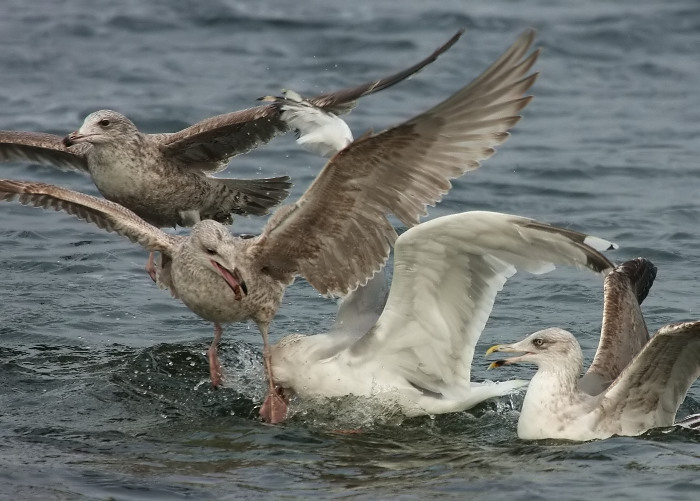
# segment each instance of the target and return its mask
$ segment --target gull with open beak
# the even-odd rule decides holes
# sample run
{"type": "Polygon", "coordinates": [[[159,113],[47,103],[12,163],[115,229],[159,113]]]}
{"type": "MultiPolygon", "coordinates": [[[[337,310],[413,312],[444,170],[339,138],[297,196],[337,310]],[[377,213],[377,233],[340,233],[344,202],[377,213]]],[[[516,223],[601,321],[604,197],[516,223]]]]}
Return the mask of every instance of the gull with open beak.
{"type": "Polygon", "coordinates": [[[690,386],[700,375],[700,321],[683,322],[664,326],[647,342],[646,326],[639,310],[640,294],[646,296],[656,271],[651,263],[641,258],[621,264],[606,277],[605,308],[603,334],[591,367],[582,379],[583,353],[574,335],[561,328],[549,328],[534,333],[518,343],[492,346],[486,353],[519,353],[519,355],[490,363],[490,368],[520,363],[535,363],[538,368],[528,387],[517,426],[518,436],[524,439],[540,439],[551,438],[581,441],[606,438],[615,435],[638,435],[652,428],[673,425],[676,413],[690,386]]]}
{"type": "Polygon", "coordinates": [[[215,339],[209,352],[213,384],[221,382],[215,346],[221,335],[220,323],[254,321],[262,334],[264,359],[269,385],[269,399],[261,409],[264,420],[276,423],[285,417],[286,403],[274,389],[267,330],[280,305],[284,291],[297,275],[305,278],[320,294],[342,296],[366,283],[383,266],[398,235],[389,218],[393,214],[408,228],[418,224],[428,205],[435,205],[451,187],[450,180],[479,167],[481,161],[493,155],[495,147],[507,139],[509,129],[521,119],[518,114],[532,99],[523,95],[535,81],[537,74],[528,74],[538,55],[538,51],[527,54],[534,37],[534,31],[525,32],[479,77],[433,108],[401,124],[377,134],[367,133],[333,156],[297,202],[277,209],[259,236],[247,239],[233,236],[215,220],[196,223],[189,237],[169,235],[118,204],[47,184],[0,180],[0,198],[66,211],[126,237],[163,256],[157,280],[197,314],[215,323],[215,339]]]}

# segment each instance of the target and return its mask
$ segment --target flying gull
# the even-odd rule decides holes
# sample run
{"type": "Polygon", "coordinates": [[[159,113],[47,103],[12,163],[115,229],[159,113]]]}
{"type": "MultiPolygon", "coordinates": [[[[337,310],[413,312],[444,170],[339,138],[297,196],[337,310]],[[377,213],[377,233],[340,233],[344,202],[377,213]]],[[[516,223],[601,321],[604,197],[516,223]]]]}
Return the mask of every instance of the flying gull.
{"type": "MultiPolygon", "coordinates": [[[[176,133],[142,134],[128,118],[113,110],[97,111],[86,117],[80,129],[63,138],[56,135],[32,132],[0,131],[0,161],[29,161],[88,173],[103,196],[132,210],[143,219],[158,227],[190,226],[202,219],[213,219],[223,223],[231,223],[231,213],[262,215],[285,198],[291,185],[287,176],[266,179],[248,180],[215,178],[210,175],[224,169],[232,157],[250,150],[290,128],[277,102],[208,118],[176,133]]],[[[463,29],[426,58],[413,66],[388,77],[305,100],[319,113],[331,112],[335,114],[350,111],[358,98],[387,88],[411,76],[435,60],[459,39],[463,29]]]]}
{"type": "MultiPolygon", "coordinates": [[[[21,202],[66,211],[127,237],[153,252],[160,251],[163,258],[158,280],[197,314],[215,323],[215,337],[209,352],[210,369],[213,385],[219,384],[221,377],[216,350],[221,334],[220,324],[253,320],[262,332],[264,356],[271,394],[274,390],[269,361],[268,328],[281,302],[284,290],[296,276],[302,276],[322,294],[342,296],[364,283],[384,265],[397,234],[388,218],[392,213],[408,228],[417,224],[429,205],[435,205],[451,187],[450,180],[478,167],[508,136],[507,130],[520,120],[518,113],[532,98],[522,96],[534,82],[538,74],[526,76],[538,56],[538,50],[526,55],[534,37],[534,31],[527,31],[489,68],[468,85],[435,107],[397,126],[377,134],[366,134],[332,157],[298,201],[277,210],[257,237],[244,239],[233,236],[215,220],[196,223],[189,237],[168,235],[122,206],[72,191],[41,183],[6,181],[0,182],[0,198],[11,199],[18,195],[21,202]]],[[[271,412],[270,421],[278,420],[276,414],[271,412]]]]}
{"type": "MultiPolygon", "coordinates": [[[[550,438],[582,441],[607,438],[613,435],[638,435],[652,428],[673,425],[676,413],[690,386],[700,375],[700,321],[671,324],[661,328],[631,359],[620,371],[618,358],[621,353],[625,359],[630,352],[616,344],[601,340],[593,363],[587,374],[597,371],[602,372],[593,382],[602,382],[603,390],[594,394],[581,388],[579,378],[583,365],[583,355],[579,344],[571,333],[559,328],[549,328],[532,334],[522,341],[511,345],[495,345],[486,352],[523,352],[520,356],[494,362],[492,367],[523,362],[534,363],[539,367],[528,388],[518,422],[518,436],[523,439],[541,439],[550,438]],[[615,378],[609,382],[605,380],[610,376],[615,378]]],[[[621,264],[605,281],[615,281],[618,285],[605,289],[605,316],[624,319],[621,325],[626,325],[629,318],[637,317],[636,307],[631,312],[628,307],[638,305],[637,300],[629,301],[636,295],[635,284],[649,280],[643,259],[621,264]]],[[[616,332],[619,338],[629,335],[636,339],[628,346],[633,346],[641,339],[634,330],[628,332],[616,332]]]]}
{"type": "MultiPolygon", "coordinates": [[[[407,69],[387,77],[350,88],[304,100],[307,112],[295,114],[295,120],[277,103],[224,114],[204,120],[176,133],[144,134],[125,116],[113,110],[101,110],[88,115],[79,130],[63,138],[50,134],[31,132],[0,131],[0,161],[30,161],[88,173],[103,197],[129,208],[150,223],[159,227],[190,226],[202,219],[213,219],[229,225],[232,221],[231,214],[263,215],[287,197],[290,184],[288,176],[251,180],[216,178],[211,175],[224,169],[231,158],[270,140],[276,135],[286,131],[304,121],[302,128],[313,127],[312,117],[332,116],[347,129],[347,125],[335,115],[350,111],[358,98],[387,88],[413,75],[435,60],[462,36],[462,29],[427,58],[407,69]]],[[[304,136],[322,139],[329,127],[322,127],[304,136]]],[[[155,280],[155,268],[151,252],[146,268],[150,276],[155,280]]]]}
{"type": "Polygon", "coordinates": [[[297,334],[286,337],[271,347],[271,367],[280,396],[297,395],[303,399],[352,395],[370,397],[398,406],[406,416],[446,413],[468,409],[486,399],[503,395],[527,383],[519,380],[496,383],[472,383],[470,369],[475,347],[491,312],[496,295],[508,278],[521,269],[538,274],[552,270],[555,264],[565,264],[602,273],[615,266],[598,251],[612,248],[610,242],[522,217],[490,212],[468,212],[438,218],[411,228],[398,238],[395,245],[393,282],[387,298],[381,275],[351,293],[341,304],[336,322],[330,333],[307,336],[297,334]]]}

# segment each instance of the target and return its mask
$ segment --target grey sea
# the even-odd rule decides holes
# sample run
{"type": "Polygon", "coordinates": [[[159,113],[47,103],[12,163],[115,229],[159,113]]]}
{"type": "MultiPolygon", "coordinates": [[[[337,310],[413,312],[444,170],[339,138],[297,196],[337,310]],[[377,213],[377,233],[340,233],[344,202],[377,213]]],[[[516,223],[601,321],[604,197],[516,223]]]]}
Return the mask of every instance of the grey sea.
{"type": "MultiPolygon", "coordinates": [[[[638,0],[559,2],[551,0],[427,1],[134,0],[3,0],[0,4],[0,128],[66,134],[78,128],[86,114],[105,107],[119,110],[147,132],[175,131],[208,116],[256,105],[255,98],[287,88],[311,95],[374,79],[415,63],[464,26],[465,36],[445,55],[411,80],[363,100],[347,119],[355,135],[392,126],[438,103],[478,74],[526,28],[537,28],[541,75],[531,92],[536,96],[510,138],[481,169],[453,182],[452,190],[427,218],[471,210],[490,210],[523,215],[607,238],[621,247],[608,255],[617,262],[643,255],[659,266],[657,280],[643,307],[650,331],[670,322],[700,318],[700,58],[700,4],[695,0],[638,0]]],[[[210,389],[205,353],[214,329],[152,283],[144,271],[147,252],[125,240],[62,213],[3,203],[0,207],[0,499],[133,500],[284,498],[419,499],[697,499],[700,488],[700,433],[674,428],[586,443],[518,440],[516,426],[522,394],[486,403],[466,412],[425,418],[375,417],[363,401],[298,404],[290,421],[278,426],[263,425],[256,416],[264,391],[260,337],[254,325],[228,325],[221,350],[228,381],[218,392],[210,389]]],[[[561,326],[576,333],[589,363],[596,349],[602,314],[602,277],[562,267],[544,276],[517,275],[505,285],[477,349],[472,372],[476,380],[532,377],[534,367],[522,366],[487,372],[483,352],[493,343],[513,341],[546,326],[561,326]]],[[[306,189],[325,162],[300,150],[290,134],[233,161],[225,175],[247,177],[289,174],[295,182],[291,201],[306,189]]],[[[330,327],[337,306],[299,279],[289,290],[270,333],[274,341],[289,333],[319,333],[330,327]]],[[[2,164],[0,177],[44,181],[96,194],[87,177],[36,165],[2,164]]],[[[700,412],[700,383],[694,383],[677,417],[700,412]]],[[[237,218],[233,231],[259,232],[265,219],[237,218]]]]}

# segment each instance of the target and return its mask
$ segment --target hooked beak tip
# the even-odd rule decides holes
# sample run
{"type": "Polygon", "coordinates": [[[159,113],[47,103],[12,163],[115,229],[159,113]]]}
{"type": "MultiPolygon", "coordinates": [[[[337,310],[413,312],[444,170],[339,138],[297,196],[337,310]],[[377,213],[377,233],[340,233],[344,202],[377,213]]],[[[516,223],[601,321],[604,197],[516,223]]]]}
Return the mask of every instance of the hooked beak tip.
{"type": "Polygon", "coordinates": [[[501,345],[493,345],[495,346],[491,346],[486,352],[484,356],[486,357],[487,356],[500,349],[501,345]]]}

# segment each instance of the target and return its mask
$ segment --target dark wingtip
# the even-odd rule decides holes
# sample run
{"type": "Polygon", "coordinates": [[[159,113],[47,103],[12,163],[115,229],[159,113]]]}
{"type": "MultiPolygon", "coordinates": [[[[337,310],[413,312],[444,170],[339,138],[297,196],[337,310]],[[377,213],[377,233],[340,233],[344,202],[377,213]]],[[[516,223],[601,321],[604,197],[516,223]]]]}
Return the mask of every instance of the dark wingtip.
{"type": "Polygon", "coordinates": [[[639,257],[625,262],[616,267],[612,273],[620,273],[627,277],[635,291],[638,302],[641,304],[647,296],[655,280],[657,272],[656,266],[646,258],[639,257]]]}

